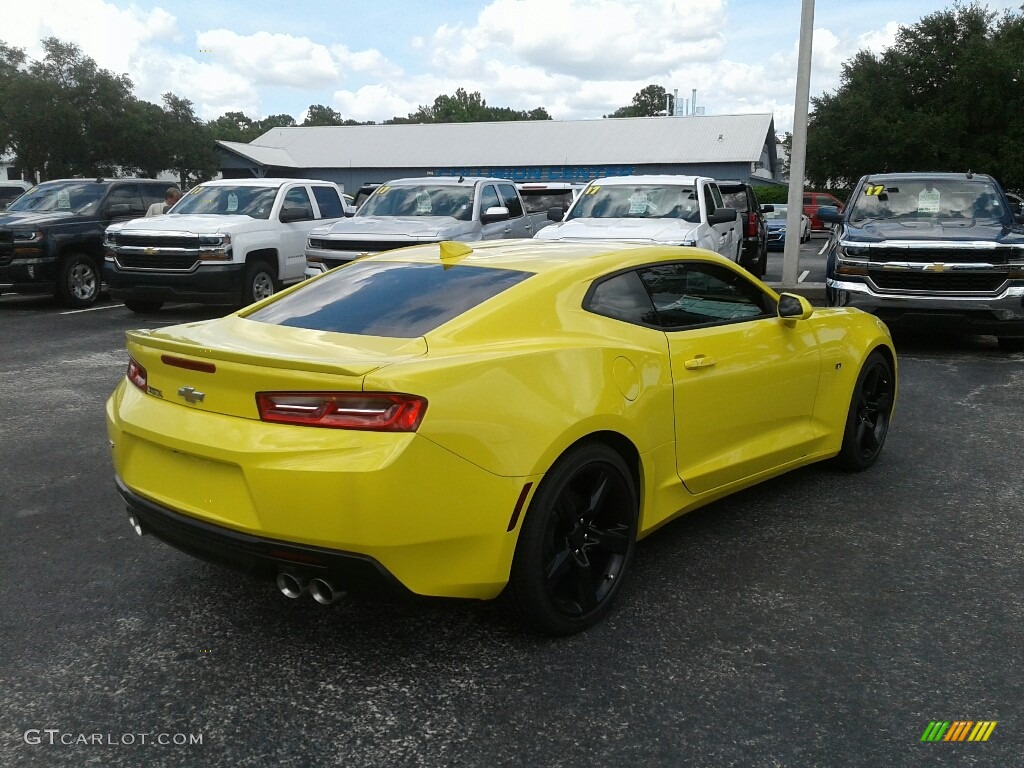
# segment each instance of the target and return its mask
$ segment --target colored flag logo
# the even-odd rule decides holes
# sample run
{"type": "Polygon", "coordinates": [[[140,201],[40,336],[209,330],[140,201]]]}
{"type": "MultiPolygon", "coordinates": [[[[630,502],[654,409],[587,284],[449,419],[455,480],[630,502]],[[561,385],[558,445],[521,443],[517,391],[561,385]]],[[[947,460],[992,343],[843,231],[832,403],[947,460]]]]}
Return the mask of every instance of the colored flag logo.
{"type": "Polygon", "coordinates": [[[995,728],[997,721],[930,721],[920,739],[923,742],[952,741],[956,742],[969,741],[987,741],[995,728]]]}

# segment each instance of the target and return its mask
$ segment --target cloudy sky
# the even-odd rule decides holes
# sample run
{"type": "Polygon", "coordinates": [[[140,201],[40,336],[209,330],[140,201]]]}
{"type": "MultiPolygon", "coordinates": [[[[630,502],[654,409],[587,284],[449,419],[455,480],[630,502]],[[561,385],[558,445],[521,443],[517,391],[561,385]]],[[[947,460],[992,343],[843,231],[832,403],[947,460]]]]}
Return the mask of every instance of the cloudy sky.
{"type": "MultiPolygon", "coordinates": [[[[480,92],[490,105],[526,109],[544,106],[556,120],[597,118],[629,103],[636,92],[651,82],[679,91],[681,100],[697,88],[697,102],[710,114],[773,112],[778,131],[791,130],[801,0],[371,0],[288,0],[284,2],[221,0],[35,0],[6,4],[0,40],[25,49],[31,58],[41,56],[40,39],[49,36],[76,43],[103,68],[131,76],[138,98],[157,103],[166,90],[191,100],[201,118],[210,120],[232,110],[257,118],[288,112],[301,122],[310,103],[330,105],[346,118],[379,121],[410,112],[459,87],[480,92]]],[[[953,4],[916,0],[816,0],[811,94],[837,88],[841,64],[863,47],[879,51],[893,41],[897,29],[953,4]]],[[[1020,0],[988,0],[991,11],[1020,7],[1020,0]]]]}

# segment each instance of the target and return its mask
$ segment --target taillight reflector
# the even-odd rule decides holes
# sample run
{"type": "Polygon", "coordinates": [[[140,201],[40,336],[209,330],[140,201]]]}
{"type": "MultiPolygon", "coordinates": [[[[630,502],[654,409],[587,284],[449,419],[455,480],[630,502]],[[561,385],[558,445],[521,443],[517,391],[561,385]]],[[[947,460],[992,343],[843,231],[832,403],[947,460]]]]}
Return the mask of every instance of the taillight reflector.
{"type": "Polygon", "coordinates": [[[166,365],[202,372],[212,373],[216,372],[216,368],[215,364],[209,362],[189,359],[170,355],[161,355],[161,361],[166,365]]]}
{"type": "Polygon", "coordinates": [[[147,374],[146,369],[130,356],[126,375],[128,380],[135,386],[143,392],[147,392],[147,374]]]}
{"type": "Polygon", "coordinates": [[[757,222],[757,218],[756,214],[752,212],[749,212],[745,215],[747,216],[746,227],[746,237],[756,237],[758,233],[757,222]]]}
{"type": "Polygon", "coordinates": [[[261,420],[274,423],[344,429],[393,432],[416,432],[427,407],[427,399],[417,396],[397,393],[329,392],[260,392],[255,395],[261,420]]]}

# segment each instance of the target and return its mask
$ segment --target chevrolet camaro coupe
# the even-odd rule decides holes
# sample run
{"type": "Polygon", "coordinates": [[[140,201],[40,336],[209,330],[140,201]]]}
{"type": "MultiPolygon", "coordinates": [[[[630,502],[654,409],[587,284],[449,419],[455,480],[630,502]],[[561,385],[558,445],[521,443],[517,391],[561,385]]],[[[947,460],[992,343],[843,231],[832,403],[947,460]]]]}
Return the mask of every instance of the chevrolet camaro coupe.
{"type": "Polygon", "coordinates": [[[607,612],[627,576],[637,540],[685,512],[794,468],[830,458],[843,469],[862,470],[874,464],[886,439],[897,388],[896,353],[884,322],[853,308],[817,309],[796,294],[777,294],[732,262],[704,249],[622,243],[509,240],[467,244],[443,242],[383,253],[345,265],[223,318],[127,334],[127,372],[105,408],[116,479],[133,527],[195,556],[277,582],[283,594],[328,603],[340,595],[498,598],[535,631],[563,636],[589,627],[607,612]]]}

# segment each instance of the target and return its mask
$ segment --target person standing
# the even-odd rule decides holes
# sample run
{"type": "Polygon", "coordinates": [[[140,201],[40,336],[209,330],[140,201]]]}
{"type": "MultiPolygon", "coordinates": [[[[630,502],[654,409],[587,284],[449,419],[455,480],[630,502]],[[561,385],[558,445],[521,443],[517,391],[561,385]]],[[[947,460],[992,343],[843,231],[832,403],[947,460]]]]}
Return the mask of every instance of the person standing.
{"type": "Polygon", "coordinates": [[[150,206],[146,212],[145,217],[149,217],[161,215],[167,212],[181,197],[181,191],[176,187],[169,187],[165,196],[164,202],[160,203],[155,203],[150,206]]]}

